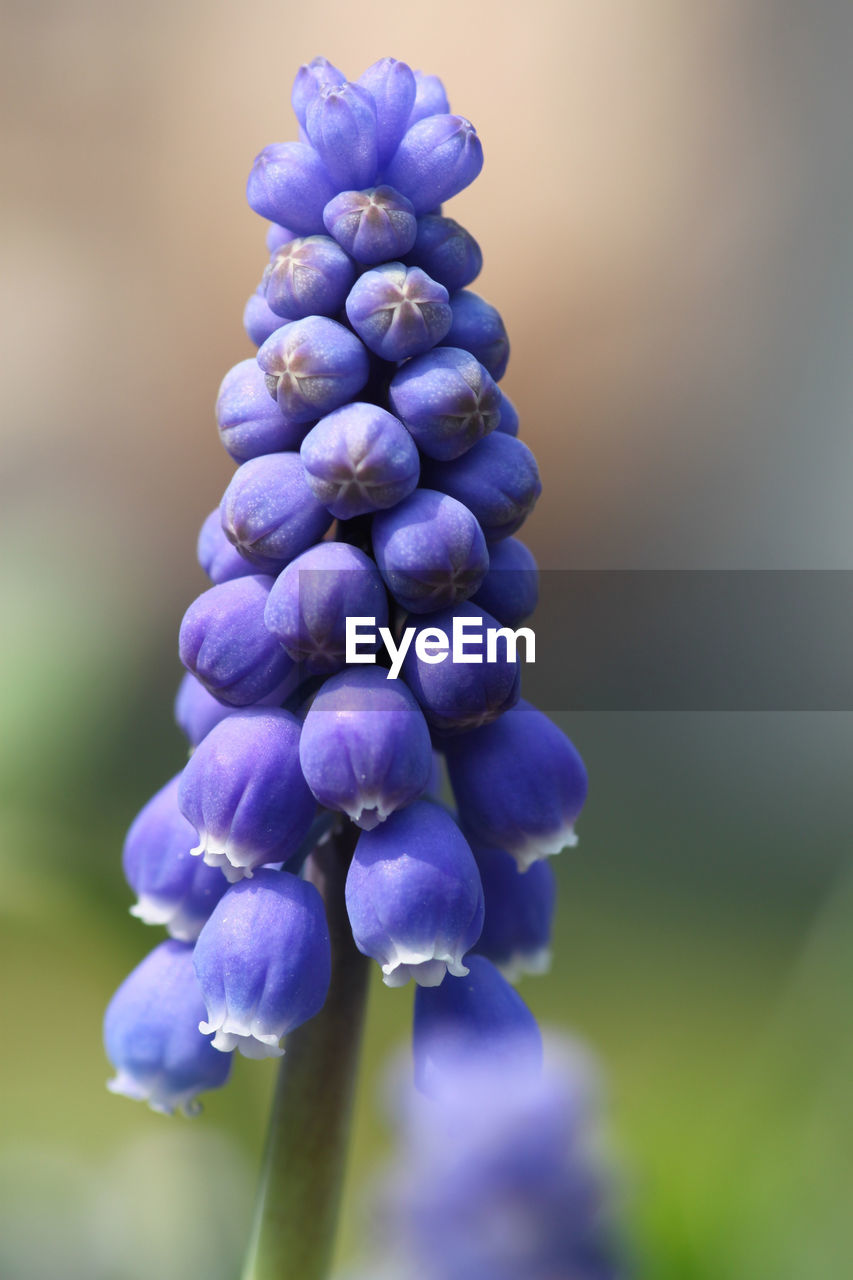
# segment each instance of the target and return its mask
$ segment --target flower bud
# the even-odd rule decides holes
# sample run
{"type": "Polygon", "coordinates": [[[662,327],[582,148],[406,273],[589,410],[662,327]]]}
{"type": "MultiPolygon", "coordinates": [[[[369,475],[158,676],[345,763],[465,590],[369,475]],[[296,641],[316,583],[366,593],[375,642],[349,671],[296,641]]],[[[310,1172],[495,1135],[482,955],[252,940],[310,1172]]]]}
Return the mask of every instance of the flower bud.
{"type": "Polygon", "coordinates": [[[243,314],[243,325],[247,335],[252,343],[257,347],[261,346],[271,335],[286,322],[284,318],[270,309],[265,296],[263,285],[260,285],[247,301],[243,314]]]}
{"type": "Polygon", "coordinates": [[[267,388],[288,420],[293,423],[310,423],[353,398],[367,383],[369,373],[368,353],[357,337],[347,329],[327,317],[311,316],[282,326],[258,351],[258,364],[266,375],[267,388]]]}
{"type": "Polygon", "coordinates": [[[179,775],[164,786],[142,809],[131,826],[124,844],[123,867],[126,880],[137,895],[138,900],[130,912],[148,925],[164,925],[172,936],[182,941],[193,941],[226,889],[227,881],[219,871],[190,856],[195,842],[195,830],[178,808],[179,775]]]}
{"type": "Polygon", "coordinates": [[[242,464],[232,478],[221,501],[220,512],[223,529],[227,537],[251,565],[262,571],[274,573],[322,537],[333,521],[330,513],[315,497],[307,482],[304,468],[298,454],[284,452],[254,458],[242,464]]]}
{"type": "Polygon", "coordinates": [[[374,562],[359,549],[342,542],[320,542],[300,555],[285,568],[272,587],[265,610],[265,624],[295,662],[302,662],[307,673],[330,674],[346,664],[346,621],[349,616],[373,618],[378,626],[386,625],[388,620],[387,598],[383,582],[374,562]]]}
{"type": "Polygon", "coordinates": [[[267,249],[270,255],[274,254],[277,250],[296,238],[296,234],[287,228],[275,223],[271,223],[268,228],[266,234],[265,241],[267,249]]]}
{"type": "Polygon", "coordinates": [[[505,393],[501,389],[500,414],[496,430],[517,438],[519,428],[519,414],[505,393]]]}
{"type": "Polygon", "coordinates": [[[577,843],[574,826],[586,798],[587,780],[585,768],[573,744],[549,718],[523,700],[498,720],[460,739],[447,739],[445,754],[462,827],[477,844],[491,845],[512,854],[522,872],[535,861],[577,843]]]}
{"type": "Polygon", "coordinates": [[[299,751],[303,774],[316,799],[326,808],[343,812],[363,830],[370,830],[422,794],[430,781],[432,766],[431,744],[426,722],[410,691],[399,681],[387,678],[385,669],[371,666],[362,669],[350,668],[326,681],[309,709],[302,728],[299,751]]]}
{"type": "Polygon", "coordinates": [[[435,490],[449,494],[467,506],[475,516],[488,542],[498,541],[515,533],[534,507],[542,488],[538,469],[533,453],[519,440],[501,432],[494,432],[454,462],[423,460],[422,482],[435,490]]]}
{"type": "Polygon", "coordinates": [[[385,179],[411,201],[418,215],[432,212],[443,202],[464,189],[476,178],[482,168],[483,160],[482,146],[474,128],[469,121],[460,116],[445,114],[429,116],[410,126],[386,170],[385,179]]]}
{"type": "Polygon", "coordinates": [[[197,1094],[224,1085],[230,1073],[231,1060],[217,1053],[198,1031],[199,1019],[204,1016],[205,1007],[192,966],[192,946],[169,939],[154,949],[123,982],[110,1002],[104,1020],[104,1041],[107,1055],[116,1070],[116,1077],[108,1083],[109,1091],[148,1103],[153,1110],[171,1114],[177,1109],[190,1116],[200,1111],[197,1094]]]}
{"type": "Polygon", "coordinates": [[[451,298],[452,324],[444,341],[447,346],[462,348],[472,353],[498,382],[503,376],[507,367],[510,351],[509,339],[502,319],[497,310],[474,292],[462,289],[451,298]]]}
{"type": "Polygon", "coordinates": [[[316,57],[311,62],[300,67],[294,80],[291,97],[292,108],[300,124],[304,129],[308,107],[323,86],[341,85],[346,83],[346,76],[324,57],[316,57]]]}
{"type": "Polygon", "coordinates": [[[373,265],[392,259],[399,258],[410,250],[415,240],[417,223],[411,202],[389,186],[383,185],[360,191],[345,191],[334,197],[326,207],[323,214],[324,225],[331,236],[360,264],[373,265]]]}
{"type": "Polygon", "coordinates": [[[551,928],[556,896],[556,883],[551,865],[545,861],[537,861],[521,874],[514,859],[502,850],[474,844],[473,850],[480,872],[484,891],[485,909],[484,926],[475,950],[496,965],[509,981],[515,981],[525,973],[536,974],[546,973],[550,965],[551,928]]]}
{"type": "Polygon", "coordinates": [[[426,74],[416,70],[414,74],[416,86],[416,94],[414,104],[408,120],[408,128],[428,116],[447,114],[451,111],[444,87],[440,79],[436,76],[426,74]]]}
{"type": "Polygon", "coordinates": [[[461,502],[427,489],[418,489],[391,510],[377,513],[373,520],[372,532],[374,555],[386,585],[403,608],[415,613],[428,613],[460,602],[477,592],[488,568],[488,553],[482,532],[475,518],[461,502]]]}
{"type": "Polygon", "coordinates": [[[285,872],[260,869],[253,878],[231,886],[201,932],[192,958],[207,1010],[207,1018],[198,1025],[203,1036],[214,1034],[212,1047],[226,1054],[237,1048],[247,1059],[283,1055],[280,1038],[318,1013],[325,1002],[330,980],[331,958],[329,937],[322,897],[313,885],[285,872]]]}
{"type": "Polygon", "coordinates": [[[450,460],[459,457],[497,426],[499,420],[500,402],[499,390],[486,369],[468,351],[447,347],[440,347],[407,363],[395,373],[390,385],[389,396],[391,407],[411,433],[421,452],[431,458],[450,460]]]}
{"type": "Polygon", "coordinates": [[[418,988],[415,998],[413,1037],[415,1083],[422,1092],[438,1096],[450,1087],[460,1064],[475,1054],[485,1054],[507,1082],[511,1082],[515,1074],[539,1069],[542,1061],[542,1040],[536,1020],[519,994],[487,959],[477,955],[467,956],[469,972],[466,977],[449,979],[436,988],[418,988]]]}
{"type": "Polygon", "coordinates": [[[358,85],[346,82],[342,84],[321,86],[317,94],[308,103],[305,122],[306,135],[331,177],[337,190],[366,188],[374,184],[377,177],[377,118],[376,107],[370,93],[358,85]]]}
{"type": "Polygon", "coordinates": [[[234,366],[224,378],[218,394],[216,412],[221,442],[232,459],[239,463],[263,454],[298,448],[306,429],[304,423],[289,421],[270,397],[263,372],[259,367],[256,359],[250,358],[234,366]]]}
{"type": "Polygon", "coordinates": [[[358,84],[369,92],[375,104],[377,125],[377,155],[379,167],[384,167],[395,152],[408,126],[409,118],[415,103],[417,85],[414,73],[406,64],[393,58],[382,58],[371,66],[359,77],[358,84]]]}
{"type": "Polygon", "coordinates": [[[429,724],[438,731],[453,733],[476,728],[495,719],[517,702],[520,688],[520,669],[516,656],[510,660],[508,647],[503,640],[496,645],[497,661],[486,661],[486,631],[498,626],[495,619],[472,603],[461,603],[450,609],[431,614],[418,624],[402,666],[403,677],[419,703],[429,724]],[[455,629],[467,623],[463,644],[467,658],[479,656],[480,661],[453,661],[452,652],[455,629]],[[418,655],[418,642],[421,635],[432,645],[432,660],[418,655]],[[446,656],[439,662],[434,655],[443,647],[446,656]]]}
{"type": "Polygon", "coordinates": [[[182,663],[212,695],[228,706],[241,707],[258,702],[276,689],[293,670],[293,663],[264,625],[263,615],[272,579],[261,575],[253,575],[222,583],[207,590],[191,604],[182,621],[179,639],[179,652],[182,663]]]}
{"type": "Polygon", "coordinates": [[[336,518],[344,520],[394,506],[411,493],[417,486],[420,468],[418,451],[410,434],[396,417],[376,405],[356,402],[345,406],[324,417],[307,434],[300,451],[307,482],[315,496],[336,518]]]}
{"type": "Polygon", "coordinates": [[[203,856],[207,865],[220,867],[229,881],[237,881],[265,863],[286,862],[306,835],[315,814],[315,805],[299,766],[299,721],[286,710],[257,708],[229,715],[211,730],[194,751],[181,776],[178,795],[181,811],[198,832],[198,843],[191,853],[203,856]]]}
{"type": "Polygon", "coordinates": [[[356,276],[356,266],[336,241],[325,235],[313,236],[291,240],[274,253],[264,275],[262,288],[268,305],[280,318],[279,324],[313,315],[332,316],[343,307],[356,276]]]}
{"type": "Polygon", "coordinates": [[[322,211],[339,188],[332,179],[316,151],[304,142],[289,142],[265,147],[256,158],[247,183],[247,197],[250,207],[263,217],[291,229],[298,235],[309,235],[323,232],[322,211]]]}
{"type": "Polygon", "coordinates": [[[473,236],[457,222],[450,218],[434,215],[424,215],[417,220],[417,232],[414,244],[407,256],[408,262],[422,268],[430,277],[444,285],[451,295],[463,288],[478,276],[482,268],[482,251],[473,236]]]}
{"type": "Polygon", "coordinates": [[[204,521],[200,531],[197,543],[197,556],[200,566],[213,583],[217,584],[254,573],[252,566],[239,552],[226,537],[222,528],[219,508],[215,508],[204,521]]]}
{"type": "Polygon", "coordinates": [[[451,316],[448,291],[417,267],[406,268],[401,262],[391,262],[365,272],[356,282],[346,300],[346,312],[350,323],[368,348],[387,361],[400,361],[427,351],[437,344],[446,334],[450,326],[451,316]]]}
{"type": "MultiPolygon", "coordinates": [[[[181,680],[174,704],[175,721],[194,749],[212,728],[228,715],[233,714],[236,708],[224,705],[204,688],[194,676],[187,671],[181,680]]],[[[265,697],[258,700],[255,705],[279,707],[296,687],[298,673],[292,667],[289,675],[265,697]]]]}
{"type": "Polygon", "coordinates": [[[535,611],[539,595],[538,570],[535,559],[526,546],[515,538],[507,538],[491,545],[489,570],[472,601],[498,620],[502,626],[516,628],[535,611]]]}
{"type": "Polygon", "coordinates": [[[432,801],[420,800],[392,816],[381,827],[360,835],[346,881],[346,904],[356,946],[381,964],[385,985],[402,986],[412,977],[417,984],[432,987],[442,982],[446,974],[465,975],[468,971],[462,959],[478,939],[483,921],[483,900],[479,874],[469,846],[447,811],[432,801]]]}

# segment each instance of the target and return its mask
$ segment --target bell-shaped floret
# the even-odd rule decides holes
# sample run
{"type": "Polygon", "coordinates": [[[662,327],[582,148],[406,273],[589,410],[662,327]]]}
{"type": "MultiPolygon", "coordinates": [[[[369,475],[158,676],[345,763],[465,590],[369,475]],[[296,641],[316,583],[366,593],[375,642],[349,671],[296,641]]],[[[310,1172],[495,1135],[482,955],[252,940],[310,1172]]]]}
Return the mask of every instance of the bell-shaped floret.
{"type": "Polygon", "coordinates": [[[556,896],[556,883],[551,864],[546,861],[537,861],[521,874],[514,858],[499,849],[474,844],[473,851],[481,874],[485,903],[485,921],[476,951],[494,963],[509,981],[515,981],[525,973],[538,974],[546,972],[550,965],[551,930],[556,896]]]}
{"type": "Polygon", "coordinates": [[[265,241],[267,249],[270,255],[274,254],[276,251],[292,240],[296,238],[296,233],[287,228],[275,223],[270,223],[266,233],[265,241]]]}
{"type": "Polygon", "coordinates": [[[482,584],[472,601],[493,616],[504,626],[516,628],[534,612],[538,601],[539,587],[539,575],[535,559],[527,547],[517,539],[509,537],[493,544],[490,550],[490,566],[482,584]]]}
{"type": "Polygon", "coordinates": [[[219,508],[215,508],[206,518],[201,528],[197,543],[197,556],[200,566],[215,585],[235,578],[251,575],[254,571],[253,567],[228,539],[223,532],[219,508]]]}
{"type": "Polygon", "coordinates": [[[296,73],[291,95],[292,108],[300,124],[304,129],[308,107],[324,86],[340,85],[346,83],[346,76],[324,57],[316,57],[309,63],[303,64],[296,73]]]}
{"type": "Polygon", "coordinates": [[[294,669],[294,664],[264,625],[264,610],[273,578],[261,575],[253,575],[218,584],[206,591],[193,602],[184,615],[179,634],[179,652],[182,663],[214,697],[229,706],[242,707],[258,703],[283,684],[294,669]]]}
{"type": "Polygon", "coordinates": [[[331,961],[329,937],[322,897],[313,885],[285,872],[262,868],[250,879],[232,886],[211,916],[196,942],[193,960],[208,1016],[198,1026],[203,1036],[214,1035],[212,1047],[227,1054],[236,1048],[248,1059],[282,1055],[281,1038],[320,1012],[329,988],[331,961]]]}
{"type": "MultiPolygon", "coordinates": [[[[175,720],[193,748],[209,733],[212,728],[228,715],[233,714],[236,709],[223,704],[206,690],[192,674],[186,672],[181,680],[175,700],[174,708],[175,720]]],[[[296,673],[291,669],[291,673],[283,682],[255,704],[259,706],[279,706],[293,691],[296,673]]]]}
{"type": "Polygon", "coordinates": [[[386,985],[400,987],[413,978],[417,984],[432,987],[442,982],[446,975],[466,975],[468,970],[462,960],[478,939],[483,924],[483,900],[479,874],[470,847],[447,811],[433,801],[419,800],[387,820],[381,827],[360,835],[346,881],[346,904],[356,946],[380,964],[386,985]]]}
{"type": "Polygon", "coordinates": [[[303,465],[297,453],[276,453],[248,460],[237,470],[226,489],[220,508],[222,527],[228,539],[256,570],[274,573],[322,537],[333,521],[330,513],[316,498],[308,485],[303,465]]]}
{"type": "Polygon", "coordinates": [[[428,351],[445,336],[450,326],[451,314],[448,291],[418,267],[407,267],[399,262],[390,262],[366,272],[356,281],[346,300],[346,313],[351,324],[367,347],[377,355],[388,361],[401,361],[428,351]]]}
{"type": "Polygon", "coordinates": [[[238,463],[265,454],[298,447],[306,431],[306,424],[292,422],[285,418],[275,401],[270,398],[264,374],[255,359],[249,358],[234,366],[224,378],[218,394],[216,410],[220,439],[228,454],[238,463]]]}
{"type": "Polygon", "coordinates": [[[388,162],[396,150],[408,126],[410,116],[415,103],[417,87],[414,73],[406,64],[394,58],[386,57],[373,64],[359,77],[358,84],[368,91],[374,102],[376,111],[377,158],[380,169],[388,162]]]}
{"type": "Polygon", "coordinates": [[[473,125],[466,119],[455,115],[430,115],[410,126],[388,166],[383,178],[411,201],[418,215],[432,212],[443,202],[464,189],[476,178],[482,168],[483,160],[482,146],[473,125]]]}
{"type": "Polygon", "coordinates": [[[450,462],[423,459],[422,482],[431,488],[449,494],[465,505],[474,514],[488,542],[500,541],[516,532],[532,510],[541,493],[542,485],[535,457],[523,442],[512,436],[494,431],[457,460],[450,462]]]}
{"type": "Polygon", "coordinates": [[[542,1059],[542,1039],[535,1018],[519,994],[487,959],[478,955],[467,956],[468,976],[449,979],[436,988],[419,988],[415,998],[413,1044],[415,1083],[422,1092],[438,1096],[452,1086],[453,1079],[462,1063],[476,1054],[485,1054],[510,1085],[514,1074],[539,1069],[542,1059]]]}
{"type": "Polygon", "coordinates": [[[126,837],[123,853],[123,867],[126,880],[137,895],[137,901],[130,913],[150,925],[163,925],[174,938],[183,941],[193,941],[226,889],[227,881],[220,872],[191,856],[191,851],[196,842],[196,831],[180,811],[178,804],[179,774],[152,797],[136,817],[126,837]]]}
{"type": "Polygon", "coordinates": [[[256,347],[260,347],[274,331],[286,322],[282,316],[271,310],[267,302],[262,283],[248,299],[243,312],[243,325],[247,335],[256,347]]]}
{"type": "Polygon", "coordinates": [[[382,576],[395,599],[406,609],[415,613],[426,613],[450,606],[470,597],[480,586],[488,567],[488,552],[483,534],[474,516],[461,502],[427,489],[419,489],[391,510],[378,513],[373,519],[372,534],[374,552],[382,576]]]}
{"type": "Polygon", "coordinates": [[[300,452],[308,483],[316,498],[338,519],[347,519],[395,506],[416,489],[420,472],[419,455],[411,435],[396,417],[376,405],[354,402],[326,416],[311,429],[303,442],[300,452]]]}
{"type": "Polygon", "coordinates": [[[251,208],[263,217],[291,229],[298,235],[310,235],[323,232],[322,210],[341,187],[333,180],[316,150],[302,141],[266,146],[256,158],[247,183],[247,199],[251,208]]]}
{"type": "Polygon", "coordinates": [[[503,391],[501,391],[500,414],[496,430],[514,437],[518,436],[519,428],[519,414],[512,403],[503,391]]]}
{"type": "Polygon", "coordinates": [[[307,673],[328,674],[341,669],[346,664],[346,625],[348,617],[371,617],[379,627],[388,622],[387,597],[383,582],[374,562],[363,551],[343,542],[320,542],[296,558],[280,574],[270,592],[265,611],[265,623],[294,661],[303,663],[307,673]]]}
{"type": "Polygon", "coordinates": [[[409,263],[419,266],[433,279],[444,285],[451,294],[461,290],[478,276],[482,268],[483,258],[481,249],[472,235],[454,219],[437,215],[429,214],[418,218],[416,239],[406,259],[409,263]]]}
{"type": "Polygon", "coordinates": [[[154,1110],[170,1114],[178,1110],[190,1116],[199,1112],[198,1093],[224,1086],[230,1072],[231,1060],[216,1052],[198,1031],[199,1020],[205,1016],[205,1006],[192,964],[193,946],[169,939],[153,950],[122,983],[110,1002],[104,1020],[105,1051],[117,1074],[108,1084],[109,1090],[146,1103],[154,1110]]]}
{"type": "Polygon", "coordinates": [[[397,371],[391,381],[389,392],[391,407],[410,432],[422,453],[434,459],[447,460],[458,458],[498,425],[500,412],[500,392],[487,370],[468,352],[457,348],[440,347],[410,361],[397,371]]]}
{"type": "MultiPolygon", "coordinates": [[[[371,94],[359,85],[346,82],[322,85],[308,103],[304,126],[307,137],[338,190],[367,188],[376,182],[378,167],[377,110],[371,94]]],[[[291,219],[287,225],[294,225],[291,219]]]]}
{"type": "Polygon", "coordinates": [[[311,316],[283,325],[259,350],[257,360],[266,377],[267,389],[289,422],[306,424],[312,422],[355,397],[367,382],[370,370],[368,353],[359,339],[341,324],[322,316],[311,316]]]}
{"type": "Polygon", "coordinates": [[[471,352],[488,370],[495,380],[499,381],[506,371],[510,352],[509,340],[502,318],[496,309],[477,294],[468,290],[461,290],[451,298],[452,323],[445,341],[446,346],[459,347],[471,352]]]}
{"type": "Polygon", "coordinates": [[[231,883],[241,879],[263,864],[285,862],[297,851],[312,822],[316,807],[299,765],[299,721],[285,709],[251,709],[228,716],[207,734],[190,758],[181,776],[178,795],[181,811],[198,832],[198,841],[192,852],[203,857],[208,866],[220,867],[231,883]]]}
{"type": "Polygon", "coordinates": [[[488,648],[487,633],[499,629],[496,620],[470,601],[430,615],[417,625],[402,666],[402,674],[420,705],[429,724],[442,733],[456,733],[490,723],[518,701],[520,687],[520,670],[513,639],[511,646],[505,637],[496,637],[493,656],[488,648]]]}
{"type": "Polygon", "coordinates": [[[371,666],[361,670],[350,668],[326,681],[305,717],[299,749],[303,774],[316,799],[327,808],[343,812],[362,829],[370,830],[423,793],[431,778],[432,754],[428,727],[414,697],[402,682],[388,678],[385,669],[371,666]]]}
{"type": "Polygon", "coordinates": [[[522,871],[536,861],[577,843],[574,827],[586,798],[587,778],[585,767],[573,744],[547,716],[524,700],[495,722],[459,739],[447,739],[446,760],[462,826],[474,842],[500,848],[513,855],[522,871]]]}
{"type": "Polygon", "coordinates": [[[325,235],[315,235],[290,241],[274,253],[264,274],[262,287],[267,304],[280,317],[279,324],[313,315],[332,316],[342,308],[356,276],[355,264],[335,240],[325,235]]]}
{"type": "Polygon", "coordinates": [[[408,122],[409,127],[428,116],[449,114],[450,107],[445,89],[440,79],[436,76],[416,70],[414,74],[416,86],[416,96],[408,122]]]}
{"type": "Polygon", "coordinates": [[[400,257],[409,252],[415,242],[417,223],[411,202],[386,184],[361,191],[345,191],[333,198],[324,210],[323,218],[326,229],[342,248],[360,264],[369,266],[400,257]]]}

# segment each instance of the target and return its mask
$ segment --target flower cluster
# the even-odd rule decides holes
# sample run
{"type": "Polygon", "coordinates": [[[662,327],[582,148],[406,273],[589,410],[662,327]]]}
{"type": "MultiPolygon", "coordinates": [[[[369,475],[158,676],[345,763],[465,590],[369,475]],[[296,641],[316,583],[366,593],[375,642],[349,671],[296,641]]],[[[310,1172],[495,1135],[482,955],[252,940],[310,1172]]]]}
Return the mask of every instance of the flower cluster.
{"type": "Polygon", "coordinates": [[[355,945],[379,964],[389,987],[416,981],[416,1073],[426,1089],[436,1070],[436,1045],[521,1031],[538,1056],[538,1030],[505,976],[544,968],[555,887],[544,858],[571,844],[586,788],[585,770],[572,744],[547,717],[519,698],[520,667],[508,643],[498,661],[477,664],[433,658],[460,615],[494,628],[516,628],[536,604],[536,565],[514,536],[540,494],[535,457],[518,438],[518,414],[500,387],[510,347],[499,312],[470,288],[483,263],[478,243],[440,207],[478,175],[482,148],[472,124],[451,112],[441,82],[386,57],[352,82],[323,58],[299,69],[292,93],[300,140],[265,147],[248,177],[248,203],[268,222],[268,263],[243,319],[258,352],[226,373],[216,405],[219,438],[238,468],[198,537],[198,558],[213,584],[186,610],[178,647],[186,671],[175,711],[192,749],[187,766],[144,807],[127,837],[124,872],[139,898],[133,913],[171,933],[115,994],[106,1018],[106,1047],[118,1073],[112,1087],[161,1108],[192,1107],[197,1092],[224,1082],[233,1048],[250,1057],[280,1054],[280,1038],[321,1010],[329,984],[330,946],[321,896],[300,872],[317,841],[351,823],[358,831],[346,882],[346,904],[355,945]],[[364,617],[397,635],[414,623],[418,635],[396,679],[381,665],[347,665],[347,619],[364,617]],[[455,813],[436,800],[436,759],[444,760],[455,799],[455,813]]]}

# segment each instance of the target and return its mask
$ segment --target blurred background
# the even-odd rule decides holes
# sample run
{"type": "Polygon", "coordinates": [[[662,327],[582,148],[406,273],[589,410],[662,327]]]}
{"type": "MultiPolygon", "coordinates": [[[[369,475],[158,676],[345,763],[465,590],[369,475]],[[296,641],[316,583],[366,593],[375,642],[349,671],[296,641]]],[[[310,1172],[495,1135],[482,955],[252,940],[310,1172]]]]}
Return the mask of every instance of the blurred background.
{"type": "MultiPolygon", "coordinates": [[[[171,720],[179,617],[205,584],[193,558],[196,533],[231,472],[216,435],[212,404],[223,373],[250,352],[240,314],[264,267],[264,227],[244,203],[244,177],[261,146],[295,136],[288,95],[297,65],[321,52],[352,76],[386,53],[443,77],[453,107],[477,124],[487,155],[481,179],[448,208],[482,243],[486,265],[476,289],[502,310],[514,347],[506,385],[547,486],[524,537],[546,568],[851,568],[853,229],[852,9],[840,0],[526,0],[433,0],[426,6],[274,0],[2,0],[2,482],[1,973],[6,1044],[0,1069],[0,1271],[6,1277],[233,1277],[243,1243],[272,1081],[269,1065],[238,1060],[232,1082],[193,1124],[163,1118],[107,1093],[99,1024],[108,996],[155,939],[130,916],[119,860],[124,830],[148,796],[181,766],[185,746],[171,720]]],[[[561,904],[552,974],[521,987],[536,1014],[586,1041],[602,1062],[637,1272],[654,1280],[802,1280],[846,1274],[853,1256],[853,1028],[853,879],[850,874],[852,716],[842,713],[592,713],[558,717],[585,756],[593,783],[578,850],[559,858],[561,904]]],[[[339,1253],[344,1264],[359,1249],[364,1189],[386,1143],[381,1098],[384,1060],[407,1041],[411,994],[375,988],[339,1253]]]]}

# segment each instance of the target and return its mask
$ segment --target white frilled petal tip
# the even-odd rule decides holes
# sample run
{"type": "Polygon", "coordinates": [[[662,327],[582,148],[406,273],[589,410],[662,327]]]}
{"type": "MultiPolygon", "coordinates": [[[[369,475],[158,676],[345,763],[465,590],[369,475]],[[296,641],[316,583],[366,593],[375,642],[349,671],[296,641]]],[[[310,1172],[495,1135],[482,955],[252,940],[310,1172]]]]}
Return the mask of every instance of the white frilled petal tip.
{"type": "Polygon", "coordinates": [[[402,946],[396,946],[390,959],[381,965],[385,985],[394,988],[405,986],[411,978],[418,985],[425,987],[434,987],[440,985],[447,973],[457,977],[467,975],[469,971],[460,958],[448,952],[437,952],[436,948],[420,951],[402,946]]]}
{"type": "Polygon", "coordinates": [[[370,831],[374,829],[388,818],[395,810],[394,806],[387,806],[378,795],[360,795],[355,803],[344,810],[353,823],[363,830],[370,831]]]}
{"type": "Polygon", "coordinates": [[[217,1022],[200,1022],[199,1031],[206,1036],[213,1034],[212,1047],[222,1052],[229,1053],[236,1049],[241,1055],[250,1059],[260,1059],[268,1057],[282,1057],[284,1052],[280,1045],[281,1034],[267,1033],[252,1029],[253,1025],[231,1016],[226,1015],[217,1022]]]}
{"type": "Polygon", "coordinates": [[[256,853],[250,849],[240,847],[228,842],[216,841],[208,833],[201,833],[199,840],[199,844],[190,850],[192,856],[202,856],[206,865],[220,869],[229,883],[235,883],[244,878],[252,878],[254,870],[259,864],[256,853]]]}
{"type": "Polygon", "coordinates": [[[165,926],[172,937],[179,941],[192,942],[198,938],[205,921],[184,912],[182,904],[171,902],[141,893],[136,904],[129,908],[130,914],[148,925],[165,926]]]}
{"type": "Polygon", "coordinates": [[[122,1069],[118,1069],[115,1077],[107,1082],[107,1088],[110,1092],[124,1096],[136,1101],[147,1102],[151,1110],[171,1116],[176,1110],[188,1117],[194,1117],[202,1111],[202,1105],[197,1099],[195,1091],[186,1091],[177,1094],[166,1089],[158,1077],[144,1083],[122,1069]]]}
{"type": "Polygon", "coordinates": [[[567,848],[575,847],[579,841],[574,829],[574,822],[563,825],[552,833],[531,837],[514,847],[506,849],[515,858],[519,871],[524,872],[537,861],[557,854],[567,848]]]}
{"type": "Polygon", "coordinates": [[[515,952],[505,961],[496,964],[497,968],[510,983],[517,983],[524,975],[542,975],[547,973],[551,966],[552,953],[550,947],[543,947],[534,951],[520,952],[515,952]]]}

